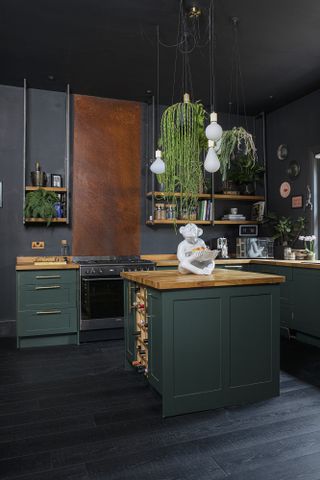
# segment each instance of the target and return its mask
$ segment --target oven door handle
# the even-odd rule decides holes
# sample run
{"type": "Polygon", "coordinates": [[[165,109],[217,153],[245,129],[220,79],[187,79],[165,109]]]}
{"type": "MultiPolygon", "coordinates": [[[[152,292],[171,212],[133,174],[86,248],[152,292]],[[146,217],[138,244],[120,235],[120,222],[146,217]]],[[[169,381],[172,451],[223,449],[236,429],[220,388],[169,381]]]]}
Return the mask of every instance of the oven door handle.
{"type": "Polygon", "coordinates": [[[81,280],[85,282],[100,281],[112,280],[123,281],[123,278],[119,276],[113,276],[111,277],[96,277],[86,278],[82,277],[81,280]]]}

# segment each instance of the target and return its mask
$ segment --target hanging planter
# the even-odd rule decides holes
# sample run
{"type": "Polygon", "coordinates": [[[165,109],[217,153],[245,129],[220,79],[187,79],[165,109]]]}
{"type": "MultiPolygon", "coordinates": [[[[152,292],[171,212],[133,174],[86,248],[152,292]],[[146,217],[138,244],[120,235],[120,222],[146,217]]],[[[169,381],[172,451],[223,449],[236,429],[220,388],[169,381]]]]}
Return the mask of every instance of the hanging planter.
{"type": "Polygon", "coordinates": [[[256,149],[252,135],[246,131],[243,127],[234,127],[230,130],[227,130],[223,132],[220,149],[219,150],[218,155],[220,163],[220,171],[222,176],[222,180],[226,181],[228,177],[228,171],[231,167],[231,163],[233,159],[237,160],[237,156],[245,159],[247,169],[248,168],[253,167],[257,161],[256,149]]]}
{"type": "Polygon", "coordinates": [[[204,134],[204,125],[206,113],[202,104],[198,102],[194,103],[189,101],[189,95],[185,93],[183,102],[174,104],[166,109],[162,115],[160,127],[160,138],[159,143],[162,149],[163,155],[165,162],[165,171],[162,175],[157,175],[157,180],[164,185],[164,191],[169,193],[165,196],[169,203],[176,204],[178,208],[180,216],[183,214],[189,218],[197,205],[198,195],[201,191],[204,183],[203,170],[203,164],[201,155],[206,146],[206,138],[204,134]],[[181,201],[177,204],[177,197],[171,194],[175,192],[181,193],[181,201]]]}

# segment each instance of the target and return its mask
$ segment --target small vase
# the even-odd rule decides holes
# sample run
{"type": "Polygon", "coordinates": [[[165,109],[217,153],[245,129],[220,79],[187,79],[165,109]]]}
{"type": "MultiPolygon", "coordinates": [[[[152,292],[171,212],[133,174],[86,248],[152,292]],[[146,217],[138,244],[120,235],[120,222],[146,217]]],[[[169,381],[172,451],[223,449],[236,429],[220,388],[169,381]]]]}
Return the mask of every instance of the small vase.
{"type": "Polygon", "coordinates": [[[307,259],[307,260],[311,261],[315,261],[315,253],[313,252],[308,252],[307,259]]]}
{"type": "Polygon", "coordinates": [[[254,195],[255,191],[255,187],[254,182],[249,182],[242,185],[242,194],[245,195],[254,195]]]}

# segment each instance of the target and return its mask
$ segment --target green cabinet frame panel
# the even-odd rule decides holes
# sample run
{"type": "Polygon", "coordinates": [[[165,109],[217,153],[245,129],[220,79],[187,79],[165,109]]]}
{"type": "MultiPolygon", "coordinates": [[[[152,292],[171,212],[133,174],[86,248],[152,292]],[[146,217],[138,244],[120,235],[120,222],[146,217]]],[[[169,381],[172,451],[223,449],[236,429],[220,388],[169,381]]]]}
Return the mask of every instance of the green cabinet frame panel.
{"type": "Polygon", "coordinates": [[[41,270],[37,271],[17,271],[17,344],[18,348],[38,346],[73,344],[79,344],[79,320],[78,315],[79,281],[77,270],[41,270]]]}

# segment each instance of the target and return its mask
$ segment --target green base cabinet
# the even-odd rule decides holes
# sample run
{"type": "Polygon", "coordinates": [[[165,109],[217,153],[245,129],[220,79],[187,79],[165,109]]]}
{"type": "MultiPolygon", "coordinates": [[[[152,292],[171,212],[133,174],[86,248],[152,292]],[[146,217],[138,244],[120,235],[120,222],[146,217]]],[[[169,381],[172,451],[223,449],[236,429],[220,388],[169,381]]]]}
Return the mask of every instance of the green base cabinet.
{"type": "MultiPolygon", "coordinates": [[[[162,396],[163,417],[263,400],[279,394],[279,319],[280,289],[279,285],[259,285],[261,286],[200,288],[195,289],[164,291],[148,289],[149,341],[148,381],[162,396]]],[[[128,363],[132,361],[129,329],[126,338],[126,355],[128,363]]],[[[127,311],[126,329],[130,328],[130,312],[127,311]]],[[[133,284],[127,283],[127,290],[133,284]]]]}
{"type": "Polygon", "coordinates": [[[78,310],[79,282],[77,270],[43,270],[39,271],[17,271],[17,348],[40,346],[74,344],[79,344],[79,327],[78,310]]]}
{"type": "Polygon", "coordinates": [[[288,337],[289,331],[292,327],[293,309],[294,298],[293,287],[293,268],[289,267],[261,264],[250,264],[250,271],[255,272],[280,275],[286,278],[285,282],[280,285],[280,321],[281,333],[288,337]]]}

